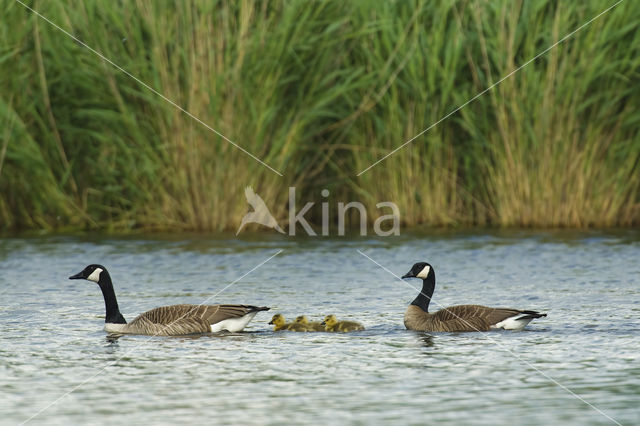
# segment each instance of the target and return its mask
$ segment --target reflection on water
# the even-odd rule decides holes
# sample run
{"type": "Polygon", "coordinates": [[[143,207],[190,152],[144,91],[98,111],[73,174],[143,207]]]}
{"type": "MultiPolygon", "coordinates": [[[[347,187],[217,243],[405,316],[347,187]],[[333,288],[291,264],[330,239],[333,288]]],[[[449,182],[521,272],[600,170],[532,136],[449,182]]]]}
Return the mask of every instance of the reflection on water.
{"type": "Polygon", "coordinates": [[[423,335],[419,337],[425,347],[429,348],[434,346],[434,341],[432,336],[430,335],[423,335]]]}
{"type": "Polygon", "coordinates": [[[120,334],[110,333],[106,335],[106,339],[109,343],[113,344],[117,343],[117,341],[121,336],[122,338],[123,334],[120,334]]]}
{"type": "Polygon", "coordinates": [[[623,424],[637,424],[640,419],[639,351],[640,273],[640,240],[638,232],[537,232],[453,233],[442,231],[391,238],[295,239],[280,236],[247,234],[240,239],[201,236],[105,237],[94,236],[10,238],[0,239],[0,401],[1,423],[21,423],[70,390],[78,388],[32,420],[33,424],[184,423],[308,424],[431,423],[468,424],[607,424],[607,418],[554,383],[550,377],[623,424]],[[104,302],[95,283],[70,281],[65,278],[90,263],[101,263],[109,268],[124,316],[131,319],[150,308],[178,303],[199,303],[223,289],[282,248],[283,252],[221,293],[208,303],[244,303],[270,306],[290,319],[305,313],[312,321],[329,314],[363,323],[367,330],[348,334],[272,332],[267,323],[272,316],[260,312],[243,333],[181,337],[111,336],[103,332],[104,302]],[[460,333],[418,333],[404,330],[402,314],[416,292],[359,254],[359,249],[397,274],[403,273],[416,261],[426,260],[435,266],[438,281],[433,301],[445,306],[471,303],[541,310],[550,315],[530,324],[524,332],[460,333]]]}

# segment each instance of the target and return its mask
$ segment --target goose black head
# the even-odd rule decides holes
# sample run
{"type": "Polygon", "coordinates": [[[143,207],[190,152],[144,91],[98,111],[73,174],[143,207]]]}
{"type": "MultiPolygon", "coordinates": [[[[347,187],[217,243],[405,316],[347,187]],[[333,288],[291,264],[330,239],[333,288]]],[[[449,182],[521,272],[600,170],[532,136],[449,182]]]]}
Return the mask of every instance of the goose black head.
{"type": "Polygon", "coordinates": [[[414,264],[410,271],[403,276],[402,277],[403,279],[408,278],[415,278],[426,279],[430,274],[434,274],[433,268],[429,263],[425,262],[419,262],[414,264]]]}
{"type": "Polygon", "coordinates": [[[107,274],[106,269],[103,265],[92,264],[87,266],[84,270],[76,274],[69,277],[69,279],[84,279],[98,283],[99,283],[101,274],[103,273],[107,274]]]}

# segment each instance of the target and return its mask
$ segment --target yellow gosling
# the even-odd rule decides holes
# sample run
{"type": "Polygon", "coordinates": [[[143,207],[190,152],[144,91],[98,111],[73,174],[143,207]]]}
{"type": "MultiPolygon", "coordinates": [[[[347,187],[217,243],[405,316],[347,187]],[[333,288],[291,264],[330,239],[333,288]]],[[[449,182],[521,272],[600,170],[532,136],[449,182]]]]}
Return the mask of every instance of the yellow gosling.
{"type": "Polygon", "coordinates": [[[356,322],[350,321],[340,321],[333,315],[327,315],[322,323],[325,327],[325,331],[332,332],[346,332],[364,330],[364,326],[356,322]]]}
{"type": "Polygon", "coordinates": [[[319,322],[309,322],[306,316],[302,315],[297,317],[294,323],[302,324],[307,327],[308,331],[325,331],[325,326],[323,325],[319,322]]]}
{"type": "Polygon", "coordinates": [[[288,324],[286,324],[286,320],[282,314],[278,314],[274,315],[269,323],[269,324],[274,325],[274,331],[279,331],[286,328],[288,324]]]}
{"type": "Polygon", "coordinates": [[[274,325],[274,331],[288,330],[298,332],[305,332],[310,330],[303,324],[295,323],[287,323],[283,315],[281,314],[274,315],[269,323],[270,324],[274,325]]]}

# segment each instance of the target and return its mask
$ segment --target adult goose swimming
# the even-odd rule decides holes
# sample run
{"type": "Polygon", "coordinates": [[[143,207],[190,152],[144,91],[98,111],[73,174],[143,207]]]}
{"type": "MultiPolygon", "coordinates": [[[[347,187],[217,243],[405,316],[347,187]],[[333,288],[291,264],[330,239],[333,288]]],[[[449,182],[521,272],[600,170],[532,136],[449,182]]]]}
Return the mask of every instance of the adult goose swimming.
{"type": "Polygon", "coordinates": [[[495,308],[478,305],[458,305],[442,309],[434,313],[429,313],[428,309],[435,287],[435,273],[433,268],[429,263],[420,262],[413,265],[410,271],[401,278],[419,278],[423,280],[422,290],[406,310],[404,320],[405,327],[410,330],[433,332],[455,332],[488,331],[492,329],[521,330],[534,319],[547,316],[546,314],[528,310],[522,310],[507,308],[495,308]]]}
{"type": "Polygon", "coordinates": [[[110,275],[104,266],[92,264],[77,274],[70,276],[69,279],[84,279],[95,282],[99,285],[104,298],[106,310],[104,330],[109,333],[163,336],[197,334],[224,331],[237,332],[242,330],[258,312],[267,310],[271,308],[246,305],[196,305],[184,304],[159,307],[141,314],[128,324],[120,312],[110,275]]]}

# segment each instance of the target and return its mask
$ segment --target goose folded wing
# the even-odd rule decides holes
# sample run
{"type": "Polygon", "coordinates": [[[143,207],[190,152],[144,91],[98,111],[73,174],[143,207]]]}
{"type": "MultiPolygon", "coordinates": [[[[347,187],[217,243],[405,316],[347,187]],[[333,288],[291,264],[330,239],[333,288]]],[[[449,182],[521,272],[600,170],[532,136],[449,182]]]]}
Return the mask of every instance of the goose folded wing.
{"type": "Polygon", "coordinates": [[[543,315],[533,311],[521,311],[516,309],[506,308],[494,308],[478,305],[460,305],[443,309],[433,314],[433,318],[434,324],[437,323],[437,328],[443,331],[488,331],[494,325],[508,318],[528,313],[535,317],[543,315]]]}
{"type": "Polygon", "coordinates": [[[266,308],[259,308],[248,305],[196,305],[182,304],[159,307],[146,312],[137,317],[128,325],[128,329],[147,330],[150,334],[163,335],[173,335],[211,332],[211,325],[229,319],[240,318],[252,312],[259,310],[266,310],[266,308]]]}
{"type": "Polygon", "coordinates": [[[208,306],[201,306],[202,309],[198,315],[207,320],[211,325],[229,319],[240,318],[252,312],[254,312],[261,309],[248,305],[212,305],[208,306]]]}
{"type": "Polygon", "coordinates": [[[486,331],[490,329],[490,325],[498,322],[510,316],[517,314],[518,310],[498,308],[494,308],[478,305],[459,305],[442,309],[433,315],[434,321],[440,322],[440,327],[446,331],[486,331]]]}
{"type": "Polygon", "coordinates": [[[167,325],[162,326],[166,335],[179,335],[198,334],[211,332],[211,327],[209,323],[203,319],[191,317],[192,318],[180,318],[167,325]]]}
{"type": "Polygon", "coordinates": [[[207,333],[211,331],[210,325],[205,319],[194,317],[189,317],[171,316],[167,315],[155,318],[150,318],[143,314],[133,320],[131,323],[127,324],[127,328],[137,334],[145,334],[163,336],[169,336],[207,333]]]}
{"type": "Polygon", "coordinates": [[[248,305],[196,305],[182,304],[180,305],[174,305],[159,307],[140,315],[155,324],[167,324],[178,318],[196,318],[203,319],[211,325],[226,319],[238,318],[259,309],[248,305]]]}
{"type": "Polygon", "coordinates": [[[504,308],[493,308],[487,315],[487,319],[490,325],[493,325],[505,320],[505,319],[523,314],[526,311],[521,311],[516,309],[504,308]]]}

